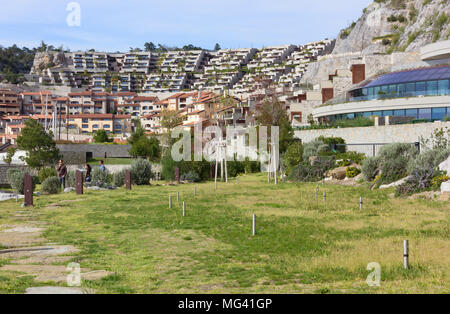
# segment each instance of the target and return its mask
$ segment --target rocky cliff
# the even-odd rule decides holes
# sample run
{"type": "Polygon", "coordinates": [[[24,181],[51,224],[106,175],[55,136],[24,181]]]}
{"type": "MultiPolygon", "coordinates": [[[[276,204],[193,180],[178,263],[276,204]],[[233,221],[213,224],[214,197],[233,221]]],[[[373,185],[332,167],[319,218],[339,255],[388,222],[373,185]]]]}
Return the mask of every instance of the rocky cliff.
{"type": "Polygon", "coordinates": [[[364,54],[383,53],[389,53],[397,51],[416,51],[423,46],[436,41],[449,39],[450,33],[450,0],[376,0],[363,11],[363,15],[354,23],[346,29],[342,30],[339,34],[333,54],[340,54],[360,51],[364,54]]]}
{"type": "Polygon", "coordinates": [[[67,62],[64,53],[60,52],[40,52],[35,54],[34,62],[30,74],[37,74],[42,72],[43,70],[55,67],[60,67],[67,66],[67,62]]]}

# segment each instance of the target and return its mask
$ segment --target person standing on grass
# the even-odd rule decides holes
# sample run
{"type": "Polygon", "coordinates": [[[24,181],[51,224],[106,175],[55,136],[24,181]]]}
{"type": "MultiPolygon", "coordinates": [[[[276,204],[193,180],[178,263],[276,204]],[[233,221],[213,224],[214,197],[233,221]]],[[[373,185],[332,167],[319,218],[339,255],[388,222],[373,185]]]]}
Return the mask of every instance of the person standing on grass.
{"type": "Polygon", "coordinates": [[[103,160],[100,160],[100,166],[99,167],[102,172],[106,172],[106,168],[104,164],[103,160]]]}
{"type": "Polygon", "coordinates": [[[65,189],[65,181],[67,174],[67,168],[65,164],[64,164],[62,159],[61,161],[60,159],[59,164],[57,169],[60,182],[61,186],[62,184],[63,189],[65,189]]]}

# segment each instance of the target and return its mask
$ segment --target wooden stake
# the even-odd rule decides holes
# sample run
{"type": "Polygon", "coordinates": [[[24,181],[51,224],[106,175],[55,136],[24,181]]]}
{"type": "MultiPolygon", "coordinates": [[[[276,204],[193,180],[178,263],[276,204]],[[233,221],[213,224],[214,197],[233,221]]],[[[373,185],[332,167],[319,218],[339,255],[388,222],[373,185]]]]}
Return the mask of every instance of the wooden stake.
{"type": "Polygon", "coordinates": [[[363,200],[361,196],[360,198],[360,210],[362,210],[363,204],[363,200]]]}
{"type": "Polygon", "coordinates": [[[173,196],[169,195],[169,209],[173,208],[172,207],[172,197],[173,196]]]}
{"type": "Polygon", "coordinates": [[[184,218],[185,216],[185,203],[183,200],[183,212],[182,213],[184,218]]]}

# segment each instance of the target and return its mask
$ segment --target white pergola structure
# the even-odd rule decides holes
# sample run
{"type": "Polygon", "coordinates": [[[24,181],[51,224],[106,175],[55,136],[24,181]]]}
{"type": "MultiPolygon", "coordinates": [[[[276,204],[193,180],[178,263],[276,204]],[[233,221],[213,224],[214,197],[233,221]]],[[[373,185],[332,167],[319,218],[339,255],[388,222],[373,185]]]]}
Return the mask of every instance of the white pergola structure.
{"type": "Polygon", "coordinates": [[[268,171],[268,183],[271,183],[272,176],[274,179],[274,183],[278,185],[278,172],[277,174],[278,168],[278,157],[276,153],[278,151],[275,145],[272,141],[270,144],[269,142],[269,150],[268,171]]]}
{"type": "Polygon", "coordinates": [[[219,138],[215,145],[215,158],[216,162],[215,167],[215,189],[217,189],[218,167],[220,163],[221,173],[221,179],[228,183],[227,164],[226,154],[227,144],[222,138],[219,138]]]}

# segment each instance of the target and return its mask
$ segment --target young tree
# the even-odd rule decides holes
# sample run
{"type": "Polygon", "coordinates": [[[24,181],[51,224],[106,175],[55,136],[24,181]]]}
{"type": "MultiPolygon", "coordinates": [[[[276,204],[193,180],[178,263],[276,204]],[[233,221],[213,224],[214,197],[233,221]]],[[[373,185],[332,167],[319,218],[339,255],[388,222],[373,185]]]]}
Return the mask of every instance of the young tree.
{"type": "Polygon", "coordinates": [[[95,132],[93,138],[96,144],[97,143],[105,143],[110,142],[110,140],[106,131],[102,129],[95,132]]]}
{"type": "Polygon", "coordinates": [[[156,50],[157,49],[156,45],[152,42],[146,42],[144,45],[145,51],[150,52],[152,52],[156,50]]]}
{"type": "Polygon", "coordinates": [[[60,158],[60,153],[53,139],[52,133],[48,134],[45,131],[42,125],[38,122],[29,118],[25,123],[25,127],[17,139],[17,145],[20,150],[26,151],[26,157],[24,158],[27,164],[32,168],[38,169],[43,167],[43,166],[56,164],[56,163],[60,158]]]}
{"type": "Polygon", "coordinates": [[[221,47],[219,43],[216,43],[214,49],[216,51],[222,50],[221,49],[221,47]]]}
{"type": "Polygon", "coordinates": [[[10,147],[7,151],[7,153],[5,157],[3,157],[3,161],[9,165],[12,163],[12,159],[17,151],[15,147],[10,147]]]}
{"type": "Polygon", "coordinates": [[[129,137],[128,142],[131,146],[129,151],[130,155],[136,158],[141,157],[145,157],[152,161],[157,161],[160,157],[160,153],[161,153],[159,140],[154,136],[149,139],[146,135],[145,131],[142,127],[138,127],[134,133],[129,137]]]}
{"type": "Polygon", "coordinates": [[[160,116],[161,114],[161,127],[167,129],[168,133],[169,132],[183,121],[182,117],[180,117],[176,111],[170,110],[163,110],[165,111],[161,111],[160,116]]]}
{"type": "Polygon", "coordinates": [[[284,153],[292,142],[294,137],[294,131],[289,120],[286,109],[276,96],[272,96],[270,97],[266,97],[256,111],[256,119],[259,124],[267,127],[274,126],[279,126],[279,147],[280,153],[284,153]]]}

